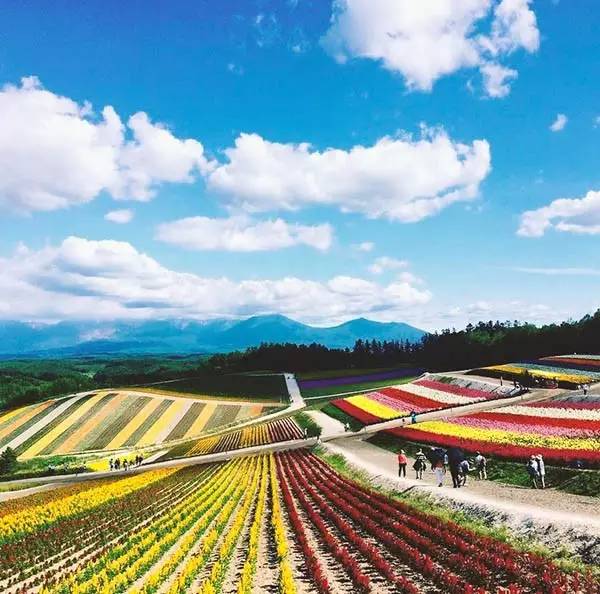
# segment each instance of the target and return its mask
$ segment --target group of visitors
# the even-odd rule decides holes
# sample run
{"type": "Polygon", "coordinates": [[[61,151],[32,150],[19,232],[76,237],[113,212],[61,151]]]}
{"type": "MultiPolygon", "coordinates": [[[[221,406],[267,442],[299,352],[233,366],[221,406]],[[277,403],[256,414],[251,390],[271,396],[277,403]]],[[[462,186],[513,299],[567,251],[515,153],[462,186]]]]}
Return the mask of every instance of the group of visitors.
{"type": "Polygon", "coordinates": [[[533,488],[538,489],[546,489],[545,477],[546,473],[544,460],[542,454],[537,455],[531,455],[527,463],[526,468],[531,480],[533,488]]]}
{"type": "MultiPolygon", "coordinates": [[[[421,449],[417,451],[413,465],[417,480],[421,480],[429,462],[439,487],[443,486],[447,469],[451,473],[453,488],[459,488],[467,484],[468,475],[473,467],[461,449],[454,447],[448,449],[438,448],[432,446],[426,455],[421,449]]],[[[487,479],[487,460],[481,453],[477,452],[473,463],[480,479],[487,479]]],[[[397,456],[399,477],[405,478],[408,459],[405,450],[401,449],[397,456]]]]}
{"type": "Polygon", "coordinates": [[[141,454],[137,454],[134,459],[130,460],[126,459],[121,460],[120,458],[110,458],[109,462],[109,466],[111,471],[117,471],[122,469],[126,471],[135,466],[140,466],[144,459],[141,454]]]}
{"type": "MultiPolygon", "coordinates": [[[[449,470],[454,488],[466,486],[469,473],[472,469],[477,471],[477,475],[480,480],[487,480],[487,458],[478,450],[471,463],[460,448],[454,447],[446,449],[431,446],[426,454],[420,449],[416,452],[413,467],[415,471],[417,480],[423,480],[423,474],[427,469],[428,462],[435,476],[437,485],[442,488],[446,474],[449,470]]],[[[532,487],[536,489],[546,489],[546,475],[545,464],[542,454],[532,454],[526,465],[526,469],[531,481],[532,487]]],[[[406,471],[409,460],[404,449],[400,449],[397,455],[398,467],[398,476],[406,479],[406,471]]]]}

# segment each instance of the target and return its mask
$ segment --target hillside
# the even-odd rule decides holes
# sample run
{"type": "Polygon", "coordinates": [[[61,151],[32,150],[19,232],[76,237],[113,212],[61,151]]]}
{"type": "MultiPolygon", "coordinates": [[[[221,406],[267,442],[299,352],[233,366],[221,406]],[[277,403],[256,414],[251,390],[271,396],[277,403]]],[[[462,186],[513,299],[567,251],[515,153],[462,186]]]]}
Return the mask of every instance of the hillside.
{"type": "Polygon", "coordinates": [[[0,322],[0,356],[23,355],[57,356],[90,355],[106,353],[136,354],[207,353],[225,352],[259,345],[263,342],[289,342],[299,344],[319,343],[332,348],[351,347],[357,339],[397,340],[415,342],[424,336],[425,332],[404,323],[383,323],[362,319],[352,320],[337,326],[321,328],[307,325],[279,315],[268,315],[239,320],[187,321],[183,320],[103,323],[95,322],[63,322],[55,324],[30,324],[23,322],[0,322]]]}

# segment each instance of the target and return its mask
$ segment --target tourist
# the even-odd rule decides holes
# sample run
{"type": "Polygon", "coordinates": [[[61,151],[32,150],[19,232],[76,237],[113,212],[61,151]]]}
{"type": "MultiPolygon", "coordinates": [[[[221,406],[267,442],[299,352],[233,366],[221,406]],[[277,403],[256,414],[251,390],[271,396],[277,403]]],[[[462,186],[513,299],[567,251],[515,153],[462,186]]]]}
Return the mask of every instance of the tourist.
{"type": "Polygon", "coordinates": [[[444,461],[442,458],[437,458],[433,465],[433,469],[436,479],[438,487],[442,487],[444,480],[444,476],[446,472],[444,461]]]}
{"type": "Polygon", "coordinates": [[[119,470],[120,468],[120,460],[121,459],[117,458],[114,463],[114,468],[115,470],[119,470]]]}
{"type": "Polygon", "coordinates": [[[345,432],[349,432],[351,428],[350,427],[349,421],[344,424],[344,428],[345,432]]]}
{"type": "Polygon", "coordinates": [[[448,449],[447,455],[454,488],[461,488],[462,480],[460,474],[460,465],[465,458],[463,451],[459,448],[453,447],[448,449]]]}
{"type": "Polygon", "coordinates": [[[589,385],[585,384],[583,386],[583,395],[586,396],[587,396],[588,390],[588,386],[589,385]]]}
{"type": "Polygon", "coordinates": [[[417,414],[415,411],[411,411],[410,415],[411,419],[411,423],[414,424],[416,423],[417,414]]]}
{"type": "Polygon", "coordinates": [[[478,473],[479,479],[482,480],[487,479],[487,461],[485,457],[477,450],[475,459],[475,463],[478,473]]]}
{"type": "Polygon", "coordinates": [[[468,474],[470,470],[470,466],[468,461],[469,460],[465,459],[459,464],[459,475],[460,479],[462,482],[462,486],[466,486],[468,474]]]}
{"type": "Polygon", "coordinates": [[[406,468],[408,461],[405,451],[401,449],[397,456],[398,462],[398,473],[399,477],[406,477],[406,468]]]}
{"type": "Polygon", "coordinates": [[[109,461],[109,465],[110,471],[113,471],[114,469],[114,462],[112,458],[110,458],[109,461]]]}
{"type": "Polygon", "coordinates": [[[533,488],[538,489],[539,472],[538,469],[536,457],[532,454],[527,464],[526,469],[531,479],[533,488]]]}
{"type": "Polygon", "coordinates": [[[125,471],[129,470],[128,469],[128,461],[126,458],[123,463],[124,472],[125,471]]]}
{"type": "Polygon", "coordinates": [[[419,450],[416,455],[416,458],[413,467],[416,472],[416,480],[422,480],[423,476],[423,473],[426,469],[426,461],[427,459],[424,454],[422,450],[419,450]]]}
{"type": "Polygon", "coordinates": [[[539,454],[536,459],[538,473],[539,475],[539,481],[542,489],[545,489],[545,465],[542,454],[539,454]]]}
{"type": "Polygon", "coordinates": [[[308,429],[305,427],[303,430],[303,435],[304,439],[308,439],[308,429]]]}

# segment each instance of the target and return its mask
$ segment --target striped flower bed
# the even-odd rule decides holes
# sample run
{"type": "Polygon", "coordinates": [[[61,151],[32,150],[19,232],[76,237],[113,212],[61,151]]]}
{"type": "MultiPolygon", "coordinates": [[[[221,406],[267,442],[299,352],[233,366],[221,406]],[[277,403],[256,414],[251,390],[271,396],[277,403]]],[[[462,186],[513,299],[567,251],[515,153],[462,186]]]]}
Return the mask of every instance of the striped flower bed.
{"type": "Polygon", "coordinates": [[[523,459],[534,453],[541,453],[550,461],[561,464],[570,464],[578,460],[593,466],[600,465],[600,403],[583,408],[559,400],[525,405],[504,407],[496,410],[457,417],[448,420],[426,422],[404,428],[392,429],[391,434],[407,440],[446,447],[459,446],[470,452],[479,450],[489,455],[512,459],[523,459]]]}
{"type": "Polygon", "coordinates": [[[235,403],[212,400],[208,401],[131,392],[101,392],[73,398],[53,400],[25,407],[0,414],[0,446],[13,443],[18,455],[25,459],[37,456],[101,450],[113,450],[129,447],[143,447],[198,436],[203,432],[235,424],[261,415],[265,409],[273,410],[273,406],[250,403],[235,403]]]}

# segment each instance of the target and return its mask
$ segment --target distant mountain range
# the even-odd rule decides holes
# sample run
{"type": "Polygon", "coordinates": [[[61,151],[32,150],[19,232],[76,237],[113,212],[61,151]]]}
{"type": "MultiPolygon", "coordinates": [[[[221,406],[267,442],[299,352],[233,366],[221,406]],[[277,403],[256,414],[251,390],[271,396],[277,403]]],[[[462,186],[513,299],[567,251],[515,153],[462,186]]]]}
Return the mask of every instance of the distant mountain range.
{"type": "Polygon", "coordinates": [[[263,342],[290,342],[300,344],[318,343],[334,348],[351,347],[357,339],[397,340],[417,342],[427,333],[404,323],[382,323],[359,318],[337,326],[322,328],[309,326],[280,315],[254,316],[244,320],[187,321],[183,320],[103,323],[99,322],[62,322],[55,324],[35,324],[19,322],[0,322],[0,356],[31,355],[44,356],[66,356],[108,354],[179,354],[224,352],[256,346],[263,342]]]}

